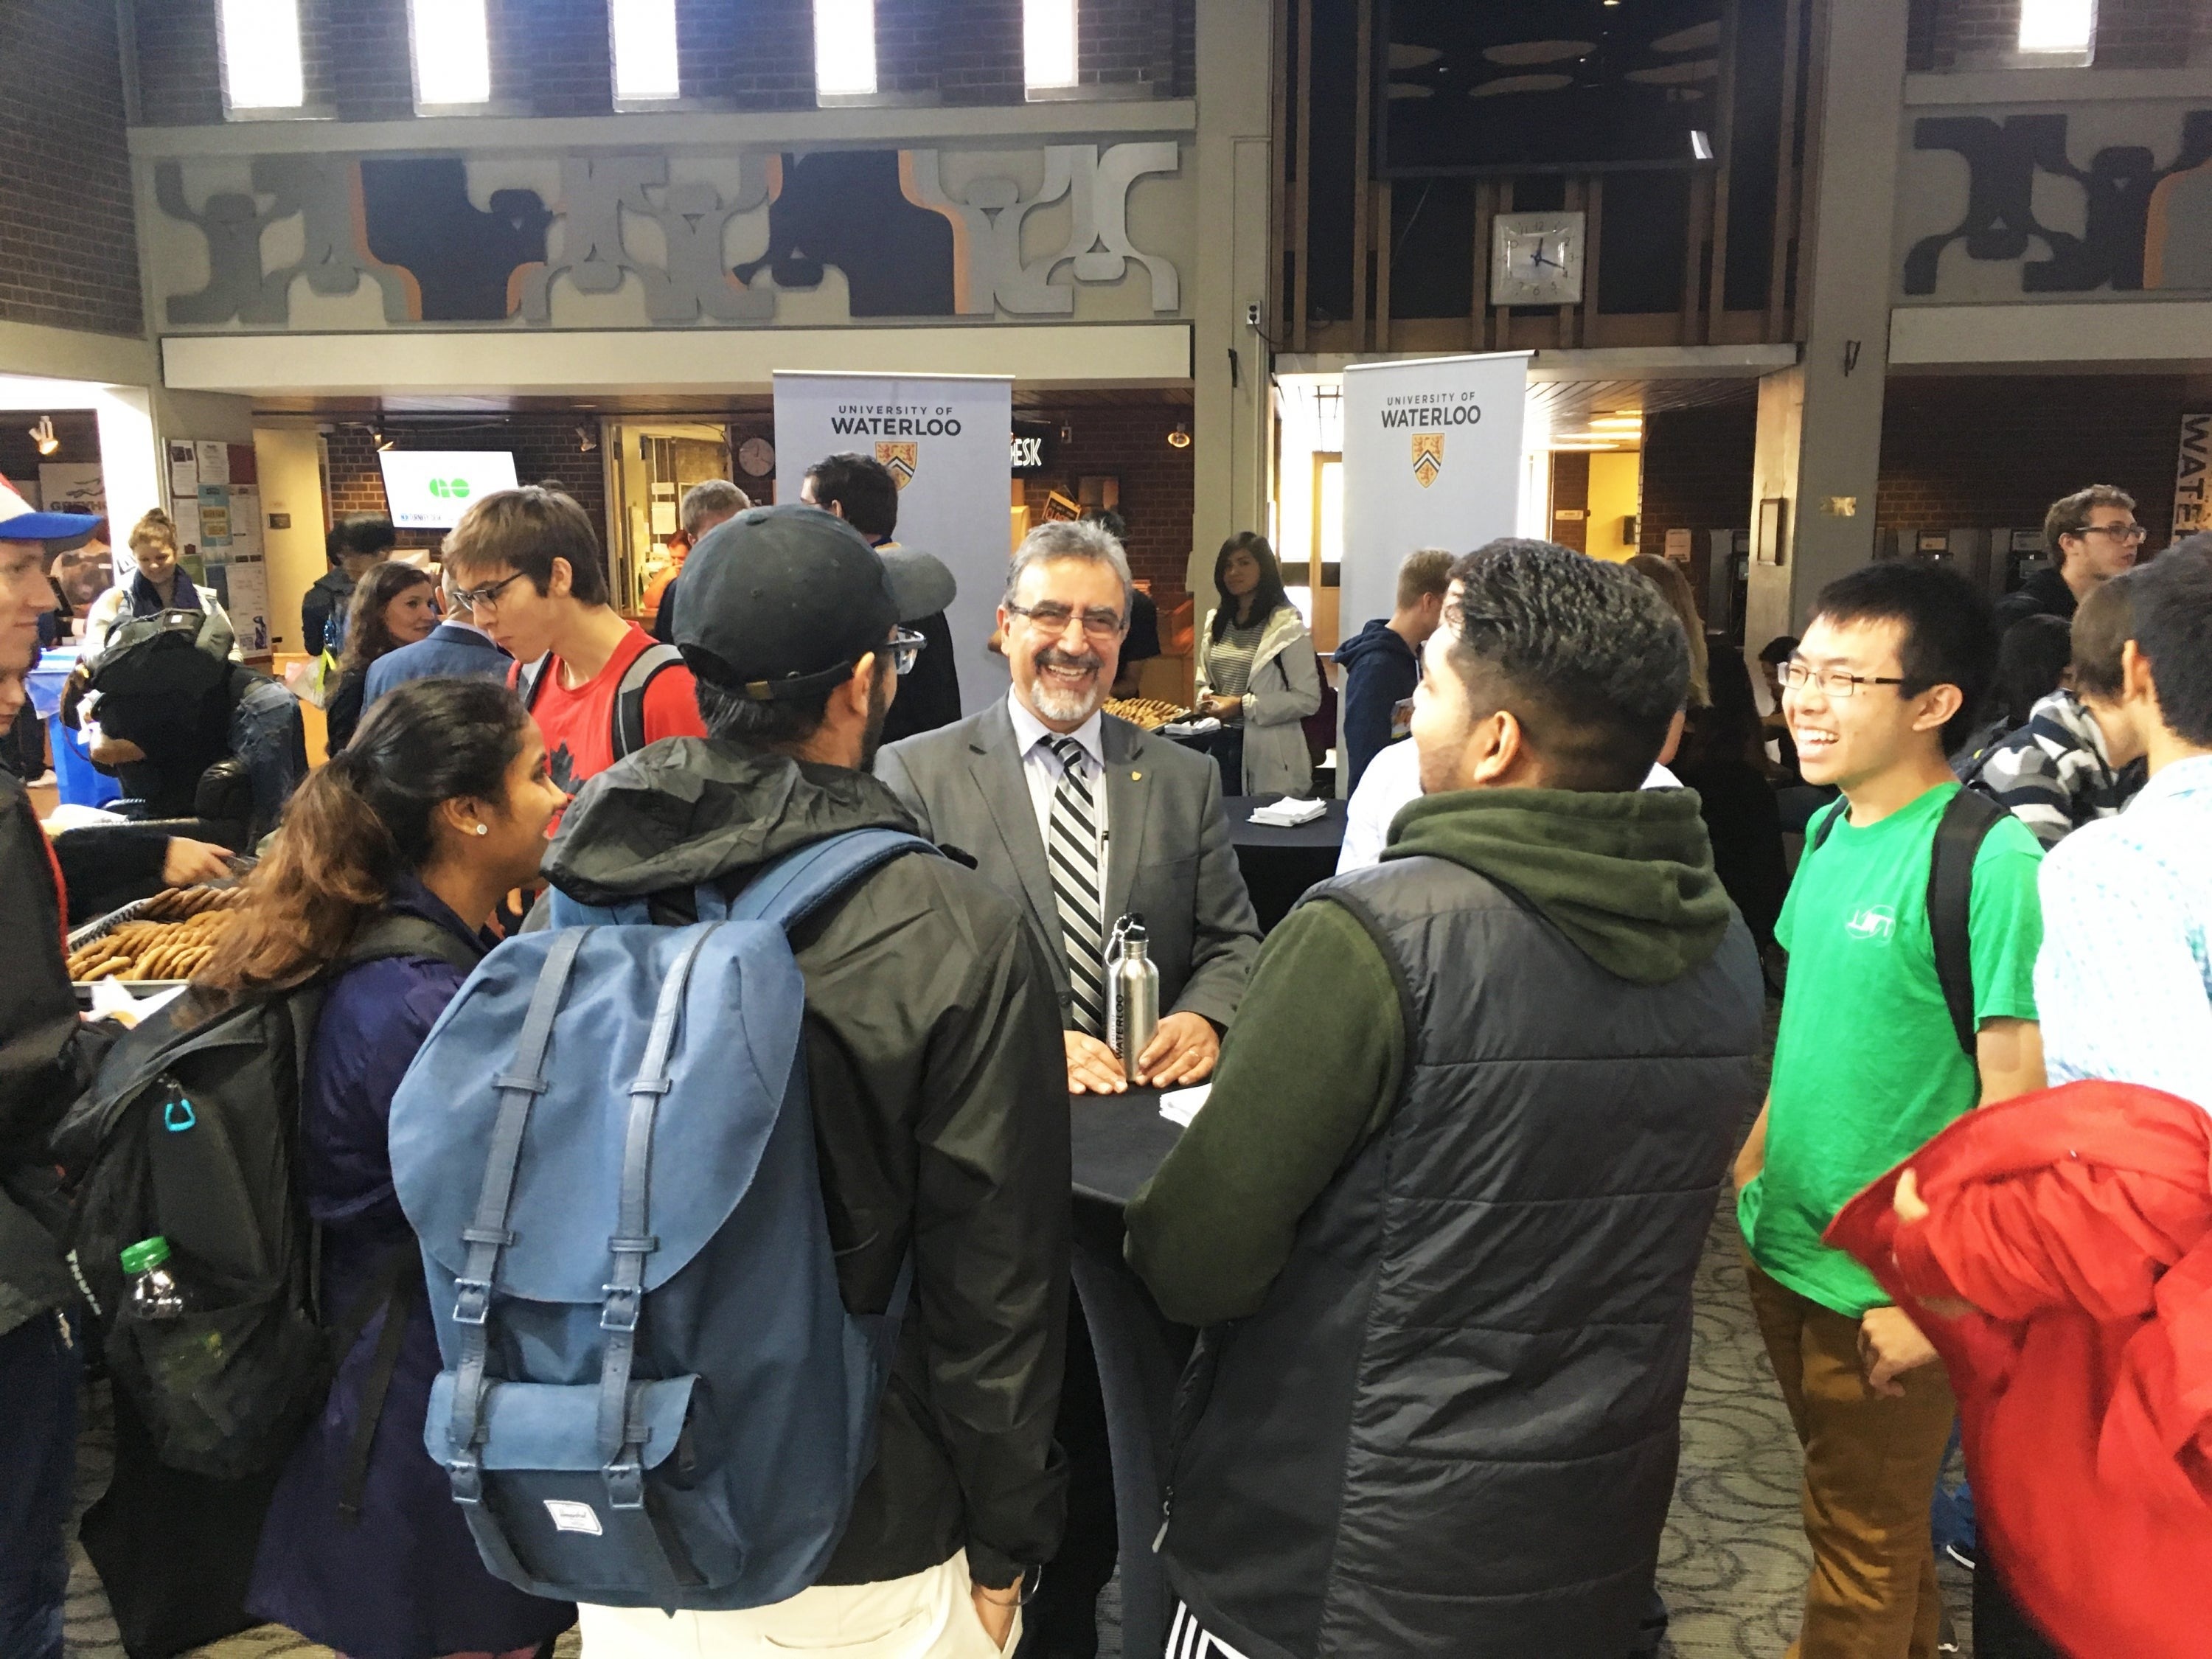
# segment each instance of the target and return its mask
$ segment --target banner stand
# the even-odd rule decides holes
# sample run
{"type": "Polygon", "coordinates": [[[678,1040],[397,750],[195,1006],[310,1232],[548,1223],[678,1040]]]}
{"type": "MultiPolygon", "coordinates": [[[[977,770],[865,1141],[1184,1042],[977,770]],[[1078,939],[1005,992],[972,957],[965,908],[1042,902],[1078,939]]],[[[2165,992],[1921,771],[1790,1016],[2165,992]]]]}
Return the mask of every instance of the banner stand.
{"type": "MultiPolygon", "coordinates": [[[[1343,373],[1343,507],[1345,520],[1339,611],[1340,635],[1349,640],[1370,619],[1393,614],[1398,568],[1408,553],[1432,546],[1461,554],[1518,532],[1523,472],[1522,441],[1528,368],[1533,352],[1520,351],[1350,365],[1343,373]]],[[[1348,767],[1339,764],[1339,792],[1348,793],[1348,767]]],[[[1342,755],[1342,715],[1340,703],[1339,754],[1342,755]]]]}
{"type": "Polygon", "coordinates": [[[1006,697],[1010,680],[1005,659],[987,650],[1009,562],[1012,378],[980,375],[916,375],[777,371],[773,380],[777,501],[797,502],[808,467],[832,453],[853,453],[878,460],[889,469],[899,488],[897,544],[940,558],[957,579],[958,595],[946,614],[957,663],[963,714],[974,714],[1006,697]]]}

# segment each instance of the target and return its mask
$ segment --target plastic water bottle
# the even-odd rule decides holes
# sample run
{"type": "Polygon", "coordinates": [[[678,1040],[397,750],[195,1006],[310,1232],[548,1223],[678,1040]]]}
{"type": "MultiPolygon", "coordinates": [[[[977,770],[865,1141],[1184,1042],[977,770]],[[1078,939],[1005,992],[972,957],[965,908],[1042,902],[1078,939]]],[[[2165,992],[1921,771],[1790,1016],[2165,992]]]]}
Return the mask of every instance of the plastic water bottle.
{"type": "Polygon", "coordinates": [[[1140,916],[1128,915],[1116,925],[1108,961],[1109,1046],[1115,1049],[1130,1081],[1137,1081],[1139,1059],[1152,1043],[1158,1028],[1160,981],[1158,969],[1149,959],[1148,935],[1140,916]]]}
{"type": "Polygon", "coordinates": [[[182,1317],[188,1310],[185,1292],[167,1265],[172,1253],[167,1237],[156,1235],[125,1249],[119,1255],[120,1265],[127,1278],[127,1290],[132,1317],[142,1322],[169,1321],[182,1317]]]}

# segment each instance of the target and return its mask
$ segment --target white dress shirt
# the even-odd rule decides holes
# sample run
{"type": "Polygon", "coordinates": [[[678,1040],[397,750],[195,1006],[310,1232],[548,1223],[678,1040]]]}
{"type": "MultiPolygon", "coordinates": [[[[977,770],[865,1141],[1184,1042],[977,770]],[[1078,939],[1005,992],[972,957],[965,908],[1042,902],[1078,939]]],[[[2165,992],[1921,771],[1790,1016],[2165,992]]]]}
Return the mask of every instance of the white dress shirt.
{"type": "MultiPolygon", "coordinates": [[[[1337,866],[1337,874],[1379,864],[1391,826],[1399,811],[1422,794],[1418,750],[1411,737],[1387,744],[1369,763],[1347,804],[1346,832],[1337,866]]],[[[1680,787],[1680,781],[1664,765],[1655,765],[1640,787],[1647,789],[1680,787]]]]}
{"type": "Polygon", "coordinates": [[[1108,802],[1103,785],[1105,766],[1103,752],[1103,713],[1096,711],[1078,728],[1063,735],[1045,726],[1023,702],[1017,692],[1009,690],[1008,708],[1042,842],[1049,846],[1053,799],[1065,769],[1059,757],[1045,740],[1066,736],[1073,739],[1084,750],[1083,769],[1091,788],[1100,839],[1099,862],[1103,876],[1106,860],[1108,802]]]}

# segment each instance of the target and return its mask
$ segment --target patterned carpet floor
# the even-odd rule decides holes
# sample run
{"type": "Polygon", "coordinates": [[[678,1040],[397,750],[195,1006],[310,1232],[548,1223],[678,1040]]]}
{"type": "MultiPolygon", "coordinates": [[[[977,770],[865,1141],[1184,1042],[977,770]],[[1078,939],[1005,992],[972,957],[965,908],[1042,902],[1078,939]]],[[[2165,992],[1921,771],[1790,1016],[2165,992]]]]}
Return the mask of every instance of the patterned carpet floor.
{"type": "MultiPolygon", "coordinates": [[[[1701,1265],[1680,1473],[1662,1553],[1660,1587],[1672,1610],[1671,1652],[1680,1659],[1778,1659],[1796,1628],[1808,1559],[1797,1516],[1800,1456],[1748,1308],[1732,1211],[1718,1212],[1701,1265]]],[[[76,1547],[67,1620],[68,1652],[74,1659],[125,1659],[104,1593],[83,1553],[76,1547]]],[[[276,1626],[266,1626],[198,1650],[201,1659],[322,1659],[329,1651],[276,1626]]],[[[112,1458],[102,1389],[91,1391],[81,1449],[80,1500],[88,1504],[104,1488],[112,1458]]],[[[1966,1609],[1970,1578],[1947,1561],[1942,1577],[1964,1656],[1972,1652],[1966,1609]]],[[[1110,1591],[1102,1616],[1103,1659],[1121,1659],[1116,1600],[1110,1591]]],[[[561,1659],[575,1659],[574,1632],[561,1649],[561,1659]]]]}
{"type": "MultiPolygon", "coordinates": [[[[1658,1585],[1673,1614],[1666,1654],[1676,1659],[1779,1659],[1796,1630],[1809,1559],[1797,1513],[1801,1457],[1750,1310],[1732,1201],[1717,1208],[1698,1269],[1690,1381],[1683,1412],[1683,1446],[1675,1496],[1662,1547],[1658,1585]]],[[[103,1589],[75,1540],[66,1630],[69,1659],[125,1659],[103,1589]]],[[[330,1651],[278,1626],[264,1626],[198,1650],[197,1659],[325,1659],[330,1651]]],[[[113,1457],[102,1384],[88,1391],[78,1481],[80,1509],[105,1490],[113,1457]]],[[[1970,1576],[1945,1559],[1938,1565],[1959,1654],[1971,1659],[1970,1576]]],[[[1122,1659],[1117,1586],[1109,1586],[1101,1605],[1101,1659],[1122,1659]]],[[[572,1631],[562,1642],[556,1659],[578,1659],[577,1635],[572,1631]]]]}

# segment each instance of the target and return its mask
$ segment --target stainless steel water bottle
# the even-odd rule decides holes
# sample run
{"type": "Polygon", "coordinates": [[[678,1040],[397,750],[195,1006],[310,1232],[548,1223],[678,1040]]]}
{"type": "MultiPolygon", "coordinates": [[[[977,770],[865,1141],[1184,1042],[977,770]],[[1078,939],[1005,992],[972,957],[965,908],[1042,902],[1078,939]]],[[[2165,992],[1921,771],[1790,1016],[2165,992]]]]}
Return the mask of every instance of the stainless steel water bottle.
{"type": "Polygon", "coordinates": [[[1148,937],[1140,916],[1125,915],[1115,926],[1108,952],[1108,1042],[1120,1059],[1125,1073],[1133,1082],[1136,1080],[1139,1058],[1152,1042],[1158,1024],[1159,973],[1149,958],[1148,937]]]}

